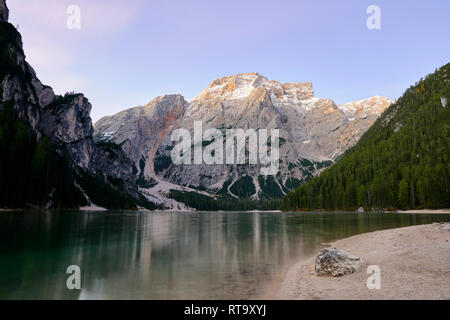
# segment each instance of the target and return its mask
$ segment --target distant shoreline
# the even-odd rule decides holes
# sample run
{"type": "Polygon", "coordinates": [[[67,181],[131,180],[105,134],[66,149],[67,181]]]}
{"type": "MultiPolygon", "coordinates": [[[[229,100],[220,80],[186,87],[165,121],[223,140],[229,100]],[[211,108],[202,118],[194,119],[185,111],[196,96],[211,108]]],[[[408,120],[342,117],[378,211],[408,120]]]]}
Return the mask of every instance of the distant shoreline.
{"type": "Polygon", "coordinates": [[[418,213],[441,214],[450,214],[450,209],[422,209],[418,210],[408,210],[404,211],[400,210],[397,210],[396,213],[418,213]]]}
{"type": "Polygon", "coordinates": [[[339,240],[331,244],[331,246],[348,251],[360,257],[363,261],[362,267],[355,273],[341,277],[318,277],[314,271],[315,256],[298,263],[289,269],[279,290],[274,295],[276,299],[305,300],[314,300],[323,299],[327,300],[368,299],[450,299],[450,279],[449,275],[450,255],[450,223],[442,224],[435,223],[428,225],[422,225],[378,231],[362,234],[339,240]],[[380,267],[381,273],[381,289],[368,289],[366,284],[369,276],[366,271],[369,265],[376,265],[380,267]]]}
{"type": "MultiPolygon", "coordinates": [[[[105,209],[107,208],[100,207],[93,205],[95,206],[81,207],[78,209],[69,209],[49,210],[32,208],[28,209],[14,209],[0,208],[0,212],[11,212],[38,211],[52,212],[71,211],[107,211],[112,210],[127,211],[150,212],[187,212],[191,213],[196,212],[229,212],[266,213],[330,213],[334,212],[339,213],[359,213],[356,211],[343,211],[339,210],[335,211],[293,211],[271,210],[239,210],[235,211],[213,210],[212,211],[202,210],[135,210],[105,209]]],[[[450,214],[450,209],[430,209],[408,210],[404,211],[400,210],[392,211],[385,211],[385,213],[414,214],[450,214]]],[[[367,211],[361,214],[377,213],[377,211],[367,211]]]]}
{"type": "Polygon", "coordinates": [[[325,211],[327,210],[319,211],[320,210],[313,211],[315,210],[309,211],[305,210],[289,211],[283,211],[281,212],[288,213],[326,213],[330,212],[347,213],[359,213],[363,214],[376,213],[384,212],[382,213],[402,213],[415,214],[413,213],[422,214],[450,214],[450,209],[448,208],[444,208],[440,209],[425,209],[403,210],[388,210],[384,209],[384,211],[376,211],[378,210],[370,211],[360,212],[353,210],[344,211],[346,210],[325,211]]]}
{"type": "Polygon", "coordinates": [[[12,212],[19,211],[23,211],[23,209],[10,209],[0,208],[0,212],[12,212]]]}

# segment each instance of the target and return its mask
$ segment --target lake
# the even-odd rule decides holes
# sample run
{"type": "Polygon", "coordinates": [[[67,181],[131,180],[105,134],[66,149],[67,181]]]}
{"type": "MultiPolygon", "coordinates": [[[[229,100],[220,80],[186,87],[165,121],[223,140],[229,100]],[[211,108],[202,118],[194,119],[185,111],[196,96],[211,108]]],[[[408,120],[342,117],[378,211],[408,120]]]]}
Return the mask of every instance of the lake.
{"type": "Polygon", "coordinates": [[[57,213],[33,212],[0,212],[0,299],[228,299],[271,298],[270,292],[280,284],[288,268],[300,260],[305,259],[315,254],[329,242],[356,234],[382,229],[445,221],[450,221],[450,215],[436,214],[387,214],[321,213],[233,212],[149,212],[117,211],[95,212],[68,211],[57,213]],[[69,290],[65,284],[69,276],[66,272],[69,265],[79,265],[81,272],[81,290],[69,290]]]}

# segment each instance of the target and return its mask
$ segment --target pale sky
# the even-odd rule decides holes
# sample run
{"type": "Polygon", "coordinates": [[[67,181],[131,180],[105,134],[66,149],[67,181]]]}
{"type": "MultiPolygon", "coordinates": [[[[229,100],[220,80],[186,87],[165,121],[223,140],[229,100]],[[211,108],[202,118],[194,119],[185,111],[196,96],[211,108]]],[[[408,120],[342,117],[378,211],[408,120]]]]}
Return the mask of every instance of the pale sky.
{"type": "Polygon", "coordinates": [[[310,0],[230,0],[224,1],[200,0],[7,0],[10,11],[10,22],[18,26],[22,34],[27,60],[32,64],[42,82],[53,87],[56,93],[75,91],[84,93],[94,106],[91,115],[94,121],[127,108],[146,104],[155,97],[164,94],[181,93],[188,101],[198,94],[214,79],[235,73],[257,72],[273,80],[284,82],[312,81],[317,97],[333,99],[338,104],[377,95],[398,98],[406,88],[422,77],[450,61],[450,18],[450,0],[413,1],[409,0],[310,0]],[[381,30],[369,30],[366,26],[369,5],[378,5],[381,10],[381,30]],[[69,5],[78,5],[81,10],[81,30],[68,30],[67,25],[69,5]]]}

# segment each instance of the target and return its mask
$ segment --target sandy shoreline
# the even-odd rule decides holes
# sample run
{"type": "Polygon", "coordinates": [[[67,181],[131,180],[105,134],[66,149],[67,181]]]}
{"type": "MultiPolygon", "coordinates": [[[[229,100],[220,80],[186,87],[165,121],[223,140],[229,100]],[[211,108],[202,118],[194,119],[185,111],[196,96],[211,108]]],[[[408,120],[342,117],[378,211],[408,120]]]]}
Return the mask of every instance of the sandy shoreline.
{"type": "Polygon", "coordinates": [[[450,223],[416,226],[378,231],[355,236],[334,242],[331,246],[348,251],[360,257],[364,263],[357,273],[336,278],[332,277],[319,277],[314,274],[314,257],[297,264],[290,269],[275,297],[277,299],[375,299],[450,299],[450,223]],[[366,284],[369,276],[366,271],[369,265],[378,265],[381,270],[381,289],[368,289],[366,284]]]}
{"type": "Polygon", "coordinates": [[[422,209],[418,210],[412,210],[400,211],[402,210],[395,211],[398,213],[421,213],[426,214],[424,213],[433,214],[450,214],[450,209],[422,209]]]}

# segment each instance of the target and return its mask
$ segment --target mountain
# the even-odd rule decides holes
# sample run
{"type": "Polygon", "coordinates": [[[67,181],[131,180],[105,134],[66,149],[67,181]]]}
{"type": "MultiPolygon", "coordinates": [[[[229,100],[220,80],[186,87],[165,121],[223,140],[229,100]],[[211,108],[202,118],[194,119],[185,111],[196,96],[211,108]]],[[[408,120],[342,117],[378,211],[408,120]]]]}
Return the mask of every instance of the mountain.
{"type": "MultiPolygon", "coordinates": [[[[388,98],[376,97],[337,106],[332,100],[315,97],[311,82],[280,84],[256,73],[239,74],[215,80],[189,103],[180,95],[168,95],[156,98],[147,105],[136,107],[102,119],[93,126],[90,116],[91,104],[82,93],[68,93],[63,96],[55,95],[52,88],[41,83],[32,67],[26,62],[20,34],[8,21],[9,12],[5,0],[0,0],[0,192],[0,206],[21,207],[74,208],[85,205],[97,205],[110,208],[154,208],[156,204],[168,208],[183,210],[200,206],[233,208],[229,203],[239,203],[240,207],[252,208],[247,200],[260,201],[282,197],[319,173],[329,166],[353,145],[391,103],[388,98]],[[170,158],[175,143],[170,140],[174,130],[184,128],[193,133],[194,123],[202,123],[204,133],[207,129],[216,128],[224,134],[231,129],[280,129],[280,158],[278,175],[261,175],[262,164],[208,164],[175,165],[170,158]]],[[[203,140],[202,146],[208,146],[212,141],[203,140]]]]}
{"type": "MultiPolygon", "coordinates": [[[[385,97],[375,97],[343,105],[336,105],[332,100],[315,97],[311,82],[280,84],[256,73],[246,73],[226,77],[215,80],[202,92],[189,103],[180,95],[168,95],[156,98],[147,105],[125,110],[115,115],[102,118],[94,126],[96,140],[113,142],[121,146],[127,156],[134,162],[134,168],[141,190],[154,202],[156,197],[160,203],[164,203],[174,190],[182,192],[201,192],[204,196],[213,198],[219,195],[239,199],[250,198],[255,200],[262,199],[280,198],[329,166],[346,150],[355,144],[362,135],[392,102],[385,97]],[[264,176],[260,174],[261,165],[238,165],[234,164],[212,165],[203,164],[175,165],[170,157],[174,144],[171,140],[171,135],[174,130],[181,128],[188,129],[193,134],[194,121],[201,121],[204,133],[209,128],[217,128],[225,135],[226,129],[280,129],[280,172],[275,176],[264,176]]],[[[209,141],[204,140],[202,144],[207,145],[209,141]]]]}
{"type": "MultiPolygon", "coordinates": [[[[336,164],[285,197],[283,201],[284,210],[315,210],[319,209],[330,210],[354,210],[360,207],[367,209],[376,208],[393,208],[406,209],[429,208],[450,208],[450,110],[448,104],[450,97],[450,64],[447,64],[409,88],[398,101],[391,105],[362,137],[356,146],[347,151],[336,164]]],[[[358,103],[345,106],[351,114],[358,103]]]]}
{"type": "Polygon", "coordinates": [[[91,104],[82,94],[70,93],[63,96],[55,95],[51,87],[42,84],[31,66],[26,62],[20,33],[8,21],[8,10],[5,0],[0,0],[0,167],[0,207],[23,207],[74,208],[85,205],[99,205],[110,208],[135,208],[140,204],[154,209],[154,205],[141,196],[136,185],[136,177],[132,171],[132,164],[121,148],[111,143],[95,142],[93,136],[94,130],[90,116],[91,104]]]}
{"type": "Polygon", "coordinates": [[[0,1],[0,22],[8,22],[9,18],[9,11],[6,4],[6,1],[0,1]]]}

